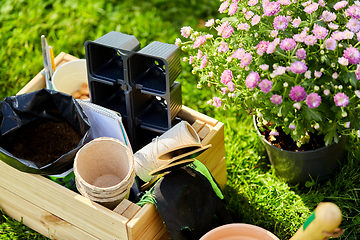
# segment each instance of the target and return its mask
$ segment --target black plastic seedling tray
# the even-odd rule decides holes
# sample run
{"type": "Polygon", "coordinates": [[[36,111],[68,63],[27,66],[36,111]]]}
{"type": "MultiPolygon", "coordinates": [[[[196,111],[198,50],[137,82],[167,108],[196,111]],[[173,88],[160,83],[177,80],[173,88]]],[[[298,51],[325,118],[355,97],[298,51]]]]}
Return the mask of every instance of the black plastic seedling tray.
{"type": "Polygon", "coordinates": [[[141,49],[138,40],[133,36],[124,34],[117,32],[111,32],[94,41],[86,41],[85,48],[88,71],[88,77],[90,92],[90,98],[92,102],[118,112],[122,115],[125,127],[131,143],[134,150],[141,148],[145,138],[150,138],[145,141],[151,141],[151,138],[168,130],[174,125],[176,121],[175,117],[182,107],[181,84],[175,81],[179,75],[181,70],[180,61],[180,52],[178,46],[155,41],[141,49]]]}

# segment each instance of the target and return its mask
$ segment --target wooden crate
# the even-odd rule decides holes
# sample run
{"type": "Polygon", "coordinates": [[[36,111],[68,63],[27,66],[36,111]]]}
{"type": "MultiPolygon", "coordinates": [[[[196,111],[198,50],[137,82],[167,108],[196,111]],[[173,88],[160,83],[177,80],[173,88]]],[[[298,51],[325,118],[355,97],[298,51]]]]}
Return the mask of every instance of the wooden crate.
{"type": "MultiPolygon", "coordinates": [[[[125,199],[112,211],[40,175],[24,173],[0,161],[0,208],[8,215],[51,239],[128,239],[132,240],[139,239],[168,239],[169,235],[158,212],[153,204],[147,204],[142,208],[125,199]]],[[[224,186],[227,182],[225,159],[224,134],[224,127],[223,123],[191,109],[184,105],[178,116],[187,121],[195,128],[202,140],[202,145],[213,144],[211,148],[197,158],[209,168],[219,185],[224,186]]],[[[30,92],[45,87],[45,79],[39,72],[18,94],[30,92]]],[[[78,58],[62,52],[54,59],[57,67],[66,62],[77,59],[78,58]]]]}

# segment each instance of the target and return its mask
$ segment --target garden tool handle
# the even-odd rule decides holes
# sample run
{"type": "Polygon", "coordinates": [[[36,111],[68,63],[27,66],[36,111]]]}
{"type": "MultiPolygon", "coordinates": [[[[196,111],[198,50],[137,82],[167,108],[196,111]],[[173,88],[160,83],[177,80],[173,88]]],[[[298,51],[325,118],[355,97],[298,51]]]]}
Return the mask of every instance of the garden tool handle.
{"type": "Polygon", "coordinates": [[[342,218],[342,214],[340,208],[336,204],[329,202],[323,202],[325,203],[320,203],[312,214],[298,230],[295,234],[290,240],[323,240],[328,238],[326,237],[337,237],[341,235],[344,231],[339,229],[338,226],[340,225],[342,218]]]}

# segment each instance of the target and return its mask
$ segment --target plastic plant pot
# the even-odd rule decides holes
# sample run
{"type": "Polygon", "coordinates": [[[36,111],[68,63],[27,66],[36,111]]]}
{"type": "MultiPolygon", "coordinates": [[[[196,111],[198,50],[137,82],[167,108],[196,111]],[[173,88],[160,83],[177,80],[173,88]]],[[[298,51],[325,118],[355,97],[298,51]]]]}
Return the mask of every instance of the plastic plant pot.
{"type": "Polygon", "coordinates": [[[210,231],[200,238],[200,240],[236,240],[234,239],[241,240],[280,240],[274,234],[260,227],[254,225],[239,223],[232,223],[234,224],[229,224],[218,227],[210,231]]]}
{"type": "Polygon", "coordinates": [[[126,73],[126,64],[127,58],[132,52],[140,49],[140,43],[134,36],[125,34],[118,32],[112,31],[98,39],[94,41],[89,41],[85,42],[85,46],[86,58],[88,62],[88,77],[90,81],[94,78],[99,81],[115,83],[119,81],[125,81],[126,73]]]}
{"type": "Polygon", "coordinates": [[[258,134],[266,148],[270,163],[271,163],[274,168],[276,173],[279,177],[292,184],[304,184],[308,181],[317,180],[321,181],[330,177],[339,168],[339,163],[346,159],[347,155],[346,146],[346,136],[341,136],[339,142],[314,150],[304,151],[292,151],[280,149],[269,142],[261,135],[256,123],[256,117],[254,117],[253,122],[258,134]]]}
{"type": "Polygon", "coordinates": [[[171,86],[179,75],[181,70],[180,61],[180,54],[179,47],[175,45],[154,41],[139,51],[129,58],[129,74],[130,84],[134,85],[144,93],[149,94],[164,95],[168,93],[171,86]]]}

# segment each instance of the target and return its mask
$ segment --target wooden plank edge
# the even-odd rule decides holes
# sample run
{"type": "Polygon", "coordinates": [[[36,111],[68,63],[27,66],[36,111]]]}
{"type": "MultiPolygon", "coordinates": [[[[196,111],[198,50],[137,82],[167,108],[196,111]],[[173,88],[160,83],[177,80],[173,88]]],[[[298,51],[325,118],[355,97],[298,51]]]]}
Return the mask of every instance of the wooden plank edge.
{"type": "Polygon", "coordinates": [[[223,158],[215,168],[212,172],[212,174],[215,179],[222,189],[227,185],[227,172],[226,163],[226,159],[224,156],[223,158]]]}
{"type": "Polygon", "coordinates": [[[59,217],[81,229],[85,229],[91,234],[100,238],[118,239],[119,235],[123,238],[127,236],[127,232],[126,225],[129,219],[117,214],[106,208],[48,179],[39,175],[24,173],[0,161],[0,186],[17,195],[28,200],[35,205],[59,217]]]}
{"type": "Polygon", "coordinates": [[[210,125],[214,127],[218,122],[219,121],[206,115],[196,111],[190,108],[183,105],[181,110],[179,111],[178,116],[179,117],[187,121],[192,125],[197,119],[209,124],[210,125]]]}
{"type": "Polygon", "coordinates": [[[99,239],[56,216],[40,208],[26,200],[20,197],[1,187],[0,188],[0,208],[3,209],[4,213],[16,220],[22,223],[45,236],[51,239],[67,239],[72,240],[82,239],[97,240],[99,239]]]}

